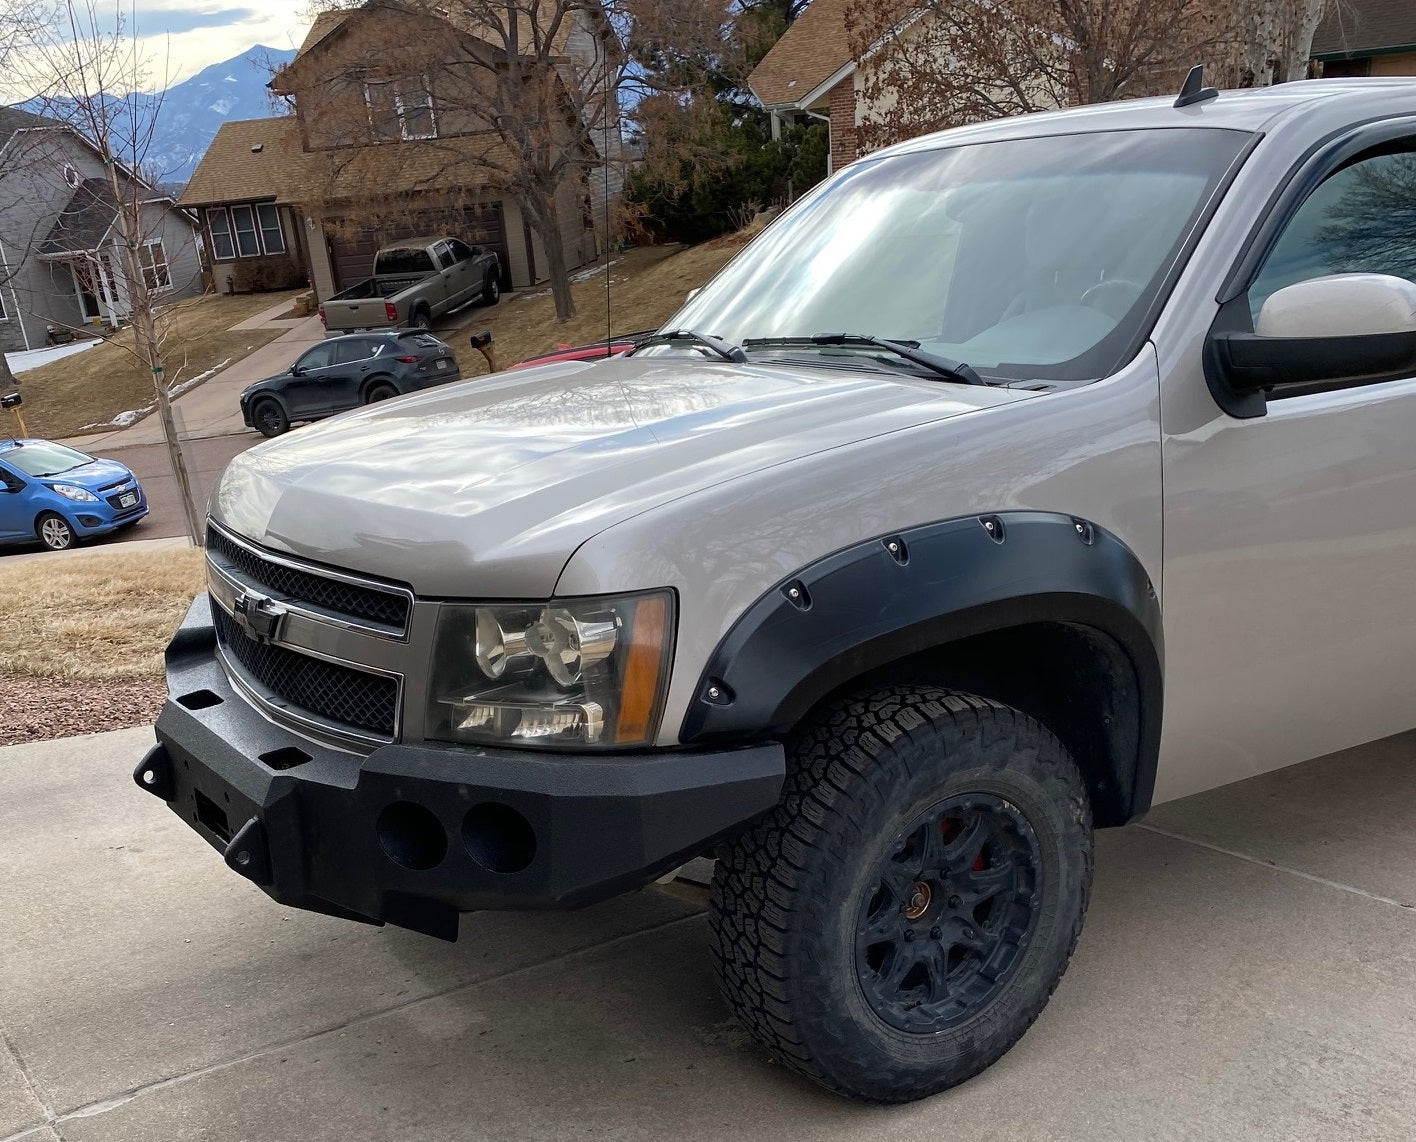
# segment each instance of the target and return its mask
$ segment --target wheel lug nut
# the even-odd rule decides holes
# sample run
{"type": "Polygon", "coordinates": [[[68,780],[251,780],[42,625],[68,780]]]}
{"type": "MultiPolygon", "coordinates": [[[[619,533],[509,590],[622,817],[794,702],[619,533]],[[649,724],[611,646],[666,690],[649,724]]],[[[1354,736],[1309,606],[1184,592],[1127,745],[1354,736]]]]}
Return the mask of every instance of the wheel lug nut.
{"type": "Polygon", "coordinates": [[[931,929],[930,934],[931,938],[937,940],[942,939],[942,932],[940,928],[936,926],[931,929]]]}
{"type": "Polygon", "coordinates": [[[972,940],[976,937],[976,933],[974,929],[967,927],[963,929],[963,938],[972,940]]]}
{"type": "Polygon", "coordinates": [[[903,934],[904,942],[912,942],[915,938],[915,933],[913,929],[906,929],[903,934]]]}
{"type": "Polygon", "coordinates": [[[957,909],[961,908],[963,903],[961,897],[956,895],[950,897],[947,902],[950,909],[957,909]]]}

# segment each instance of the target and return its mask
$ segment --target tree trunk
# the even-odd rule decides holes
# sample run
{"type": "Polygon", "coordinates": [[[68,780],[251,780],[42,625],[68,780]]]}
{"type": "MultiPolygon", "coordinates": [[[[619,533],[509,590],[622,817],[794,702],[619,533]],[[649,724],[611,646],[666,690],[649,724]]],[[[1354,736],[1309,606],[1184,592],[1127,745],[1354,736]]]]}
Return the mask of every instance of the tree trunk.
{"type": "Polygon", "coordinates": [[[115,162],[108,165],[111,188],[120,205],[118,222],[124,248],[122,261],[129,299],[129,316],[134,332],[138,356],[151,373],[165,443],[183,507],[189,538],[195,547],[204,547],[203,519],[196,505],[194,489],[180,445],[162,360],[162,349],[151,297],[138,253],[142,242],[141,207],[120,183],[115,162]]]}
{"type": "Polygon", "coordinates": [[[547,273],[555,306],[557,321],[569,321],[576,313],[560,230],[558,211],[554,195],[527,194],[522,204],[532,228],[541,239],[547,263],[547,273]]]}
{"type": "Polygon", "coordinates": [[[19,384],[6,359],[3,350],[0,350],[0,393],[4,393],[16,388],[19,384]]]}

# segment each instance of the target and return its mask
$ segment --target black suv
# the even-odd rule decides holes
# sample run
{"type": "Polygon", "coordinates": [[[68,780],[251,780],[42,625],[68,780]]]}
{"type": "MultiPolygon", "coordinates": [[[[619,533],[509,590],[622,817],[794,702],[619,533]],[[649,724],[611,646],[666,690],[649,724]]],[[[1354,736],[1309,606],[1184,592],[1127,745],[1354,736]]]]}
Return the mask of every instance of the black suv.
{"type": "Polygon", "coordinates": [[[240,401],[244,423],[270,438],[286,432],[292,422],[314,420],[364,405],[460,379],[460,369],[451,348],[435,336],[417,329],[352,335],[329,339],[305,352],[285,373],[256,382],[241,393],[240,401]]]}

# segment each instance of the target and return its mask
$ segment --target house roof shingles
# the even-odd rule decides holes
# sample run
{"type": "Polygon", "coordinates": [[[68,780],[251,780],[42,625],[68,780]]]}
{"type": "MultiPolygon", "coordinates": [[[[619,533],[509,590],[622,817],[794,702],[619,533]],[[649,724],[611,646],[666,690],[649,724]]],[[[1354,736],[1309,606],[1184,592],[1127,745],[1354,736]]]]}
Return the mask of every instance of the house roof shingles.
{"type": "Polygon", "coordinates": [[[748,77],[749,87],[765,107],[798,106],[807,95],[853,60],[844,18],[852,0],[814,0],[791,25],[748,77]]]}
{"type": "Polygon", "coordinates": [[[18,107],[0,106],[0,148],[4,147],[19,130],[42,128],[48,129],[61,128],[67,126],[60,121],[31,113],[18,107]]]}
{"type": "Polygon", "coordinates": [[[305,160],[295,116],[282,116],[253,120],[228,121],[220,127],[179,200],[181,206],[200,206],[226,202],[271,199],[289,201],[289,193],[303,182],[305,160]]]}
{"type": "Polygon", "coordinates": [[[1416,4],[1409,0],[1345,0],[1340,4],[1334,5],[1320,24],[1313,38],[1311,56],[1317,59],[1367,55],[1398,49],[1416,47],[1416,4]]]}
{"type": "Polygon", "coordinates": [[[37,251],[40,256],[55,255],[92,251],[99,248],[116,219],[119,207],[107,180],[91,177],[79,183],[73,194],[37,251]]]}

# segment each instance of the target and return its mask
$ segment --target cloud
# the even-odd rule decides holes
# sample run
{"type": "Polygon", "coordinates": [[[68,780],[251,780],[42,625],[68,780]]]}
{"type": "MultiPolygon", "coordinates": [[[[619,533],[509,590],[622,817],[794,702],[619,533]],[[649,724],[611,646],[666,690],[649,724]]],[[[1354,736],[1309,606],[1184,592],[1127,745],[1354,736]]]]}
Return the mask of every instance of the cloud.
{"type": "Polygon", "coordinates": [[[202,28],[222,28],[261,18],[261,14],[250,8],[209,11],[194,9],[167,10],[144,7],[133,12],[131,26],[140,32],[159,27],[165,35],[179,34],[202,28]]]}

